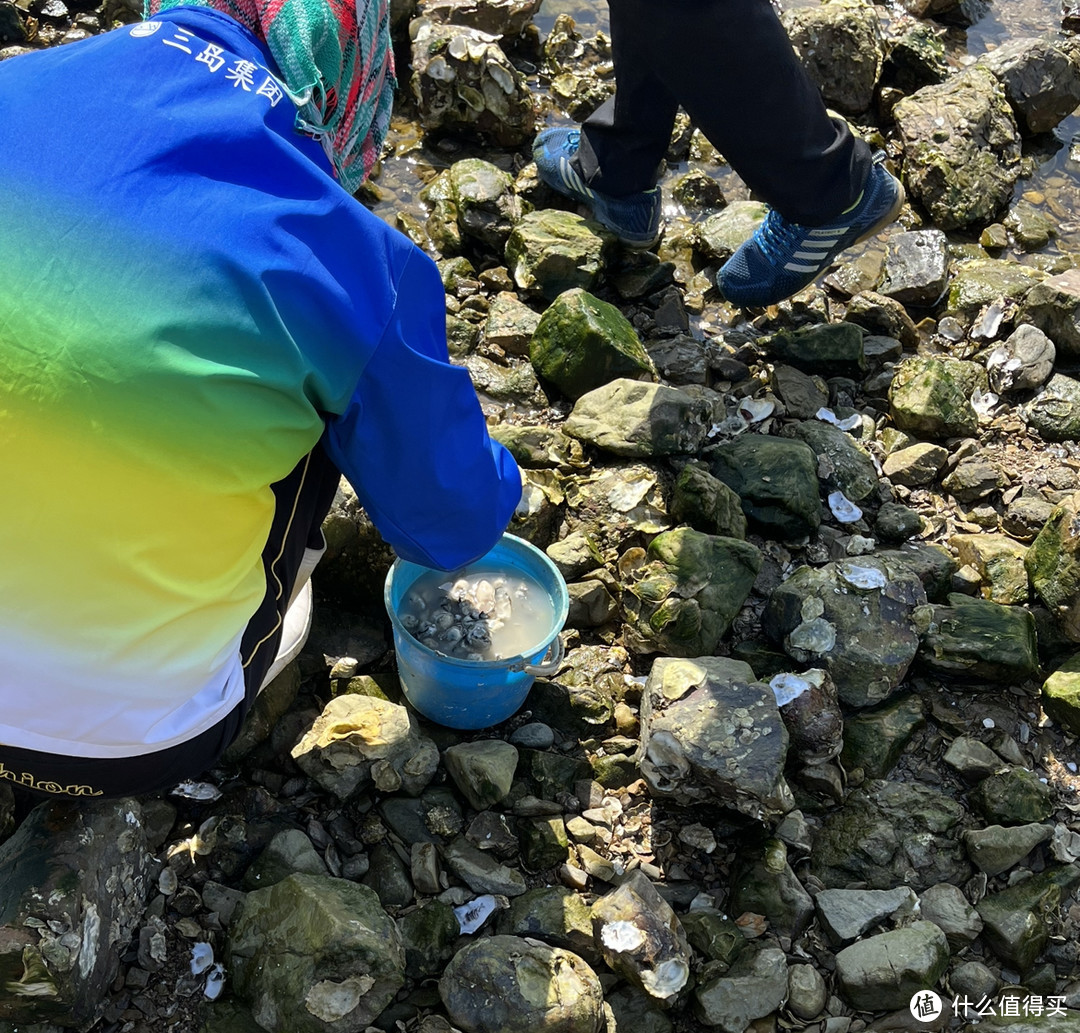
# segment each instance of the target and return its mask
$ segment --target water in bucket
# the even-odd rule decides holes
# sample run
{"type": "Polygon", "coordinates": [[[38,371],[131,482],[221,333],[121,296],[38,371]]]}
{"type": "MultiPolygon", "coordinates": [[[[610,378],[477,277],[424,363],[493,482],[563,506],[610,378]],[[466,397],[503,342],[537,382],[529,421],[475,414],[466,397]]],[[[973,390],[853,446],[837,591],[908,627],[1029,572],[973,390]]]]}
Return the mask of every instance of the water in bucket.
{"type": "Polygon", "coordinates": [[[522,573],[478,569],[473,566],[454,579],[434,571],[417,579],[403,599],[399,614],[403,626],[427,647],[445,654],[471,660],[497,660],[524,653],[534,648],[549,635],[554,615],[554,605],[550,596],[534,578],[522,573]]]}
{"type": "Polygon", "coordinates": [[[399,559],[391,567],[384,589],[384,600],[393,628],[399,675],[406,699],[417,711],[435,722],[458,729],[482,729],[506,720],[522,706],[536,676],[553,674],[562,662],[562,644],[559,635],[568,612],[567,588],[557,568],[545,554],[523,539],[505,533],[494,548],[465,570],[450,575],[399,559]],[[462,630],[460,639],[453,633],[443,642],[437,637],[453,627],[462,630]],[[471,642],[461,645],[471,629],[471,642]]]}

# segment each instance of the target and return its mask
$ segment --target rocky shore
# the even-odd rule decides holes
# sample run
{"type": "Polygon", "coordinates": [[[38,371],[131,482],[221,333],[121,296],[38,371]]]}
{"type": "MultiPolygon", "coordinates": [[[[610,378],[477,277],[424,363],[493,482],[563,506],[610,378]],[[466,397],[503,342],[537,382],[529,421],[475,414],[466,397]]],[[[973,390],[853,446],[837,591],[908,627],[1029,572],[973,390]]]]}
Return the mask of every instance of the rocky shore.
{"type": "MultiPolygon", "coordinates": [[[[504,726],[460,733],[424,721],[402,699],[381,588],[392,558],[344,483],[325,527],[328,555],[316,574],[316,623],[306,650],[267,690],[221,767],[163,797],[42,804],[0,779],[0,1033],[327,1033],[741,1033],[941,1030],[1080,1031],[1080,756],[1080,272],[1055,237],[1064,213],[1054,199],[1022,188],[1055,127],[1080,104],[1080,48],[1066,29],[974,56],[956,48],[956,30],[982,15],[971,2],[909,0],[894,10],[841,0],[784,14],[794,44],[831,105],[883,151],[911,198],[898,224],[794,299],[766,312],[738,312],[718,298],[712,274],[764,214],[687,123],[674,136],[664,181],[667,229],[654,251],[634,254],[537,180],[527,146],[539,124],[584,116],[612,90],[607,39],[582,36],[567,14],[544,36],[535,27],[538,0],[435,0],[395,5],[402,108],[382,172],[362,195],[439,261],[453,356],[470,370],[493,431],[522,465],[525,494],[510,530],[548,552],[570,585],[565,662],[504,726]],[[394,203],[397,190],[418,192],[424,206],[394,203]]],[[[0,0],[0,60],[85,37],[139,17],[126,1],[0,0]]]]}

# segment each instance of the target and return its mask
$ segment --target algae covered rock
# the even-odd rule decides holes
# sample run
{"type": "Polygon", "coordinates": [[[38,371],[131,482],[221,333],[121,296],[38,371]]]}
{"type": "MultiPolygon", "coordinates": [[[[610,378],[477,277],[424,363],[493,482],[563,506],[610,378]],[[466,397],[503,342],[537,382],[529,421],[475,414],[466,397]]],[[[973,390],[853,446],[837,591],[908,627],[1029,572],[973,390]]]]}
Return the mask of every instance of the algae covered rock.
{"type": "Polygon", "coordinates": [[[599,299],[578,286],[560,294],[541,316],[530,346],[530,359],[538,375],[556,387],[568,398],[579,399],[588,392],[619,378],[655,380],[654,368],[633,327],[616,307],[599,299]]]}
{"type": "Polygon", "coordinates": [[[811,859],[811,872],[829,887],[841,887],[860,882],[872,889],[889,889],[906,884],[919,892],[939,882],[963,883],[972,873],[959,837],[966,812],[962,804],[949,796],[925,786],[873,779],[852,791],[841,807],[827,815],[816,838],[811,859]]]}
{"type": "Polygon", "coordinates": [[[1033,590],[1058,620],[1065,634],[1073,641],[1080,641],[1080,492],[1070,496],[1052,510],[1050,516],[1030,546],[1025,557],[1025,562],[1033,590]]]}
{"type": "Polygon", "coordinates": [[[934,671],[960,678],[1010,683],[1038,676],[1039,668],[1034,618],[1030,612],[1019,607],[953,594],[947,606],[934,606],[923,639],[921,661],[934,671]]]}
{"type": "Polygon", "coordinates": [[[652,458],[696,452],[704,440],[711,421],[712,406],[707,400],[663,384],[655,384],[619,378],[581,396],[563,426],[566,433],[616,455],[639,458],[652,458]]]}
{"type": "Polygon", "coordinates": [[[945,357],[915,357],[904,360],[897,368],[889,390],[889,401],[894,421],[900,429],[932,438],[942,438],[973,435],[978,427],[978,418],[970,399],[975,389],[987,390],[988,381],[985,369],[976,363],[945,357]]]}
{"type": "Polygon", "coordinates": [[[249,893],[230,932],[226,956],[236,992],[249,1003],[257,1022],[272,1033],[360,1033],[378,1016],[404,983],[405,954],[397,926],[383,910],[374,891],[349,880],[296,873],[273,886],[249,893]]]}
{"type": "Polygon", "coordinates": [[[905,145],[904,181],[913,197],[927,209],[936,227],[945,231],[990,221],[1008,204],[1020,169],[1020,136],[1003,87],[989,70],[975,66],[953,76],[944,83],[926,86],[899,101],[892,110],[905,145]]]}
{"type": "Polygon", "coordinates": [[[712,474],[731,488],[741,498],[744,514],[766,535],[783,539],[797,539],[816,531],[821,522],[822,510],[817,474],[817,461],[813,450],[803,442],[749,433],[709,450],[708,459],[712,474]]]}
{"type": "Polygon", "coordinates": [[[553,300],[565,291],[575,288],[590,289],[596,282],[617,239],[602,226],[570,212],[551,209],[543,209],[526,214],[516,223],[507,240],[505,255],[506,266],[519,290],[553,300]]]}
{"type": "Polygon", "coordinates": [[[624,587],[623,603],[629,647],[644,652],[664,652],[678,657],[712,653],[746,599],[761,566],[762,558],[758,548],[744,541],[705,534],[683,526],[660,534],[650,544],[643,565],[636,569],[624,587]]]}
{"type": "Polygon", "coordinates": [[[506,1033],[599,1033],[603,1028],[603,991],[597,976],[584,960],[563,948],[552,948],[538,941],[514,936],[497,935],[469,943],[454,956],[439,981],[439,994],[453,1024],[468,1033],[488,1033],[494,1029],[506,1033]]]}

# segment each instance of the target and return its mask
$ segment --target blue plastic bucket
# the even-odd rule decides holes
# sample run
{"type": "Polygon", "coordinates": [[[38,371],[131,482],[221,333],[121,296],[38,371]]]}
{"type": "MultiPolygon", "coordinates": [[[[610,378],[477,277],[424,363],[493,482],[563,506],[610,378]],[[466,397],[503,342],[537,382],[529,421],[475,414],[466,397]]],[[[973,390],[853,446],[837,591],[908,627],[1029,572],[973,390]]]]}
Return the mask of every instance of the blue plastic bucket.
{"type": "Polygon", "coordinates": [[[417,711],[436,723],[456,729],[482,729],[505,721],[522,706],[536,676],[553,675],[563,660],[563,646],[559,635],[568,614],[568,591],[560,572],[544,553],[525,540],[505,533],[495,547],[469,567],[508,573],[519,573],[535,580],[552,600],[554,612],[550,629],[529,653],[498,660],[473,661],[447,656],[424,645],[402,625],[398,612],[402,599],[419,578],[429,574],[431,569],[399,558],[393,564],[384,583],[384,601],[392,626],[400,680],[406,698],[417,711]]]}

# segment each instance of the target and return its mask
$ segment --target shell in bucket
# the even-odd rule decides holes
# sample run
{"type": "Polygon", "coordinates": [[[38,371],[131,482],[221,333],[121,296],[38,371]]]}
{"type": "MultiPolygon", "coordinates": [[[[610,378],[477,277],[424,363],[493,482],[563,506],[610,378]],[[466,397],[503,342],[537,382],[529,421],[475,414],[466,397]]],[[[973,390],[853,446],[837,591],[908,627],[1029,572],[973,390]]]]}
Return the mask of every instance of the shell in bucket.
{"type": "Polygon", "coordinates": [[[400,679],[406,699],[422,715],[439,724],[458,729],[480,729],[506,721],[521,707],[536,676],[555,673],[562,660],[562,645],[559,635],[568,613],[568,595],[564,579],[549,558],[529,542],[505,533],[495,547],[466,570],[497,571],[530,579],[546,594],[551,604],[550,626],[538,634],[535,644],[512,656],[494,660],[466,659],[449,655],[421,642],[402,624],[402,602],[416,583],[434,573],[441,578],[457,579],[462,572],[451,575],[400,559],[395,561],[387,576],[383,597],[392,625],[400,679]]]}

